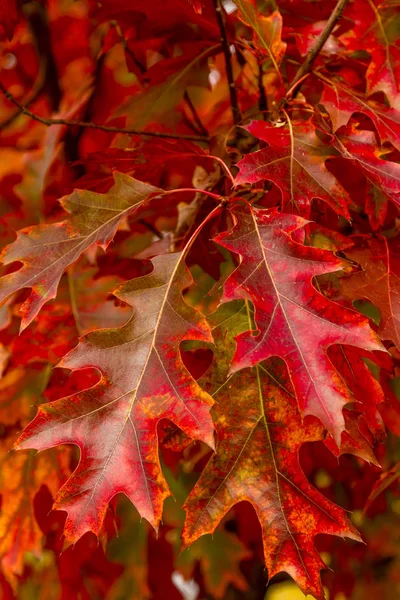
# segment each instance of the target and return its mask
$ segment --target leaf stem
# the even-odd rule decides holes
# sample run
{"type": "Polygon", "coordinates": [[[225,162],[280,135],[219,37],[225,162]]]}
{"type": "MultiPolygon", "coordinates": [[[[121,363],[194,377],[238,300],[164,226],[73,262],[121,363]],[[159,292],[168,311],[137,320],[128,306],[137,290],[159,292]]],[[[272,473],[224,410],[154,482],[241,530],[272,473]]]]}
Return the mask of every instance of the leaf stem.
{"type": "Polygon", "coordinates": [[[200,142],[209,142],[209,137],[207,136],[158,132],[136,130],[128,128],[122,128],[83,121],[75,120],[69,120],[61,118],[44,118],[34,113],[24,106],[8,91],[4,85],[0,81],[0,89],[3,93],[5,97],[19,108],[20,112],[34,120],[43,124],[48,127],[56,125],[75,126],[102,130],[108,132],[121,133],[160,138],[165,138],[181,140],[186,140],[200,142]]]}
{"type": "Polygon", "coordinates": [[[216,194],[213,193],[207,190],[198,189],[194,188],[180,188],[176,189],[170,190],[165,191],[161,194],[158,195],[161,196],[182,192],[191,192],[203,194],[207,195],[218,201],[219,203],[223,200],[223,196],[216,194]]]}
{"type": "Polygon", "coordinates": [[[339,20],[349,0],[338,0],[338,2],[327,22],[323,30],[316,40],[314,44],[308,52],[304,61],[296,73],[289,87],[289,90],[286,96],[287,99],[294,95],[296,87],[304,80],[305,76],[309,74],[312,68],[313,64],[333,30],[336,24],[339,20]]]}
{"type": "Polygon", "coordinates": [[[220,39],[224,53],[226,72],[228,82],[231,108],[234,123],[236,125],[240,122],[242,118],[237,96],[236,86],[234,81],[230,46],[227,37],[227,35],[223,15],[222,13],[223,9],[220,0],[213,0],[216,16],[216,17],[220,32],[220,39]]]}
{"type": "Polygon", "coordinates": [[[187,90],[186,90],[184,94],[184,99],[192,115],[195,124],[198,130],[201,135],[208,136],[208,132],[202,122],[192,101],[187,90]]]}

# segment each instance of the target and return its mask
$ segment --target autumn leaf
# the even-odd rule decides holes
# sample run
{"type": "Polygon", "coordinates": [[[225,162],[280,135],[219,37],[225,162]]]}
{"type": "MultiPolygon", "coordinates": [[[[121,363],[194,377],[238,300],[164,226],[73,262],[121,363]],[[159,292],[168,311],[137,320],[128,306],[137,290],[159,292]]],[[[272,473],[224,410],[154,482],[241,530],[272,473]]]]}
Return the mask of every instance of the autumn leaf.
{"type": "Polygon", "coordinates": [[[199,86],[203,81],[205,88],[208,83],[208,77],[207,58],[220,51],[220,45],[212,42],[207,44],[200,43],[201,52],[191,40],[186,51],[180,57],[163,60],[166,75],[172,72],[168,77],[162,77],[163,71],[163,64],[157,64],[147,72],[147,75],[155,80],[154,84],[150,81],[142,94],[129,100],[127,105],[119,108],[115,115],[128,114],[127,121],[128,125],[141,128],[160,119],[174,106],[182,101],[186,88],[195,81],[199,86]],[[201,78],[200,73],[205,73],[201,78]],[[158,77],[162,81],[157,82],[158,77]],[[154,69],[156,74],[151,73],[154,69]]]}
{"type": "Polygon", "coordinates": [[[397,149],[400,149],[400,111],[369,100],[368,101],[359,94],[335,81],[330,81],[329,84],[324,83],[324,89],[321,98],[321,102],[325,107],[329,114],[332,122],[334,133],[341,127],[348,124],[351,117],[356,113],[362,113],[368,116],[372,121],[376,128],[382,143],[389,142],[394,145],[397,149]]]}
{"type": "MultiPolygon", "coordinates": [[[[333,364],[349,388],[354,397],[354,409],[364,414],[369,428],[374,437],[380,441],[385,435],[385,431],[382,419],[379,413],[380,406],[386,399],[379,381],[374,376],[372,372],[373,366],[377,368],[381,367],[388,367],[390,370],[390,360],[386,361],[379,358],[374,353],[362,352],[358,349],[352,346],[341,346],[335,345],[329,349],[329,356],[333,364]]],[[[380,353],[386,360],[387,355],[380,353]]]]}
{"type": "Polygon", "coordinates": [[[81,335],[100,328],[115,328],[120,327],[125,324],[130,315],[130,310],[128,306],[116,306],[115,299],[109,297],[118,284],[122,284],[122,278],[110,275],[102,277],[98,277],[98,269],[87,264],[80,264],[77,266],[71,267],[68,274],[68,285],[74,317],[77,329],[81,335]]]}
{"type": "Polygon", "coordinates": [[[35,456],[33,451],[15,452],[4,456],[0,463],[1,468],[0,489],[2,501],[2,509],[0,517],[0,553],[2,567],[13,582],[14,575],[21,575],[23,570],[24,556],[27,551],[40,555],[42,548],[42,534],[34,514],[33,500],[42,485],[47,485],[53,495],[64,482],[69,474],[69,466],[70,454],[65,448],[53,450],[35,456]]]}
{"type": "Polygon", "coordinates": [[[65,269],[93,244],[97,244],[105,250],[111,241],[122,218],[130,214],[152,195],[163,193],[158,189],[119,173],[115,173],[115,185],[105,194],[77,190],[62,200],[63,208],[72,215],[68,220],[51,225],[40,225],[20,231],[15,242],[4,249],[1,258],[5,265],[18,261],[23,263],[22,268],[0,279],[0,302],[5,300],[13,293],[27,287],[33,288],[31,294],[22,307],[22,317],[21,330],[25,329],[31,322],[45,303],[55,297],[59,281],[65,269]]]}
{"type": "Polygon", "coordinates": [[[343,308],[324,297],[315,287],[312,281],[314,277],[343,269],[344,263],[328,251],[305,246],[293,240],[292,234],[305,225],[306,221],[297,216],[252,208],[237,208],[235,212],[237,223],[232,232],[220,234],[215,241],[241,256],[241,263],[225,283],[223,302],[238,299],[250,300],[254,304],[256,330],[243,333],[237,337],[237,348],[232,365],[231,372],[252,366],[270,357],[277,356],[285,359],[301,412],[305,415],[312,414],[321,420],[340,446],[340,435],[344,429],[343,406],[351,400],[351,395],[327,356],[327,349],[334,344],[346,344],[369,350],[381,349],[380,344],[368,326],[368,322],[356,313],[343,308]]]}
{"type": "Polygon", "coordinates": [[[251,27],[254,37],[256,47],[266,55],[270,60],[277,74],[281,78],[279,67],[286,50],[286,44],[282,40],[282,17],[279,11],[275,10],[267,16],[260,13],[255,0],[234,0],[240,11],[240,16],[244,23],[251,27]]]}
{"type": "Polygon", "coordinates": [[[238,163],[239,173],[235,180],[235,184],[254,183],[261,180],[272,181],[280,189],[282,196],[282,209],[298,210],[302,215],[309,216],[312,199],[321,198],[336,211],[346,217],[348,213],[349,198],[347,193],[331,173],[326,168],[325,161],[336,153],[332,147],[326,145],[318,138],[316,127],[309,121],[305,122],[293,123],[288,119],[286,125],[274,126],[262,121],[253,121],[244,128],[254,136],[267,143],[267,147],[247,155],[238,163]]]}
{"type": "Polygon", "coordinates": [[[177,600],[190,595],[207,600],[276,597],[289,593],[345,600],[391,600],[398,592],[400,560],[398,467],[400,454],[400,333],[398,305],[400,176],[400,0],[78,0],[0,1],[0,249],[0,414],[0,597],[42,600],[78,598],[177,600]],[[319,579],[325,561],[331,568],[319,579]],[[345,542],[346,536],[367,544],[345,542]]]}
{"type": "Polygon", "coordinates": [[[32,451],[18,452],[10,451],[17,431],[27,424],[32,415],[32,403],[41,397],[43,387],[49,374],[49,370],[45,364],[41,370],[36,368],[26,369],[20,367],[9,370],[0,381],[0,425],[2,433],[0,447],[0,492],[1,496],[0,531],[0,557],[3,571],[15,587],[17,576],[21,576],[24,568],[24,557],[26,552],[31,552],[39,556],[43,549],[43,536],[35,515],[33,501],[42,485],[46,485],[53,495],[66,479],[69,474],[70,452],[65,448],[54,449],[35,456],[32,451]]]}
{"type": "Polygon", "coordinates": [[[399,68],[399,51],[396,45],[390,40],[390,22],[393,18],[393,12],[389,11],[389,15],[385,14],[384,4],[377,3],[373,0],[356,0],[352,5],[350,15],[355,24],[351,31],[344,35],[342,38],[349,51],[367,50],[371,58],[366,75],[367,93],[372,94],[380,91],[385,93],[390,103],[398,108],[398,98],[400,73],[399,68]]]}
{"type": "Polygon", "coordinates": [[[361,266],[362,270],[354,273],[347,277],[341,279],[341,286],[344,296],[351,300],[367,299],[379,309],[380,313],[379,333],[382,339],[390,340],[400,348],[400,306],[399,302],[400,282],[397,268],[400,260],[399,243],[399,238],[389,239],[382,237],[376,237],[372,240],[360,239],[356,246],[346,251],[346,256],[353,261],[361,266]]]}
{"type": "Polygon", "coordinates": [[[345,132],[337,136],[334,143],[342,154],[343,158],[353,161],[355,165],[359,167],[367,178],[371,185],[382,191],[389,198],[398,205],[400,205],[400,165],[393,161],[384,159],[384,155],[377,146],[374,132],[365,130],[359,130],[354,127],[348,126],[345,132]]]}
{"type": "Polygon", "coordinates": [[[212,456],[184,505],[187,514],[182,536],[184,545],[191,544],[204,534],[213,533],[220,521],[233,505],[243,501],[251,502],[261,524],[265,559],[269,578],[283,571],[289,573],[303,591],[322,599],[324,595],[319,574],[324,565],[314,546],[314,536],[323,533],[359,539],[358,535],[342,509],[329,502],[307,481],[299,463],[299,451],[302,443],[323,439],[323,429],[316,419],[309,418],[302,423],[295,397],[286,387],[285,370],[278,364],[258,365],[252,369],[246,369],[227,378],[230,355],[234,348],[234,335],[246,328],[250,313],[244,308],[229,304],[213,316],[215,325],[213,332],[217,348],[214,369],[204,376],[204,385],[212,394],[216,402],[213,412],[218,438],[217,453],[212,456]]]}
{"type": "Polygon", "coordinates": [[[188,435],[213,447],[213,426],[209,411],[213,401],[198,385],[183,365],[178,345],[184,340],[212,341],[210,331],[203,318],[183,301],[182,290],[191,283],[185,269],[183,255],[179,253],[156,257],[153,261],[153,270],[150,274],[128,281],[117,289],[115,296],[134,307],[134,315],[123,328],[94,331],[83,338],[80,344],[65,357],[60,366],[73,370],[94,367],[101,372],[101,379],[95,386],[81,393],[40,407],[37,416],[25,430],[17,444],[18,449],[35,448],[39,450],[65,443],[73,443],[81,448],[81,456],[79,466],[56,497],[55,507],[68,513],[65,529],[66,539],[72,543],[88,531],[99,533],[109,501],[118,493],[124,492],[141,514],[157,529],[161,517],[163,502],[168,495],[168,490],[160,468],[157,444],[157,423],[164,418],[170,419],[188,435]]]}
{"type": "Polygon", "coordinates": [[[382,492],[383,492],[394,483],[399,481],[400,475],[400,463],[397,463],[389,469],[384,471],[376,482],[368,498],[366,503],[365,510],[367,510],[370,506],[382,492]]]}

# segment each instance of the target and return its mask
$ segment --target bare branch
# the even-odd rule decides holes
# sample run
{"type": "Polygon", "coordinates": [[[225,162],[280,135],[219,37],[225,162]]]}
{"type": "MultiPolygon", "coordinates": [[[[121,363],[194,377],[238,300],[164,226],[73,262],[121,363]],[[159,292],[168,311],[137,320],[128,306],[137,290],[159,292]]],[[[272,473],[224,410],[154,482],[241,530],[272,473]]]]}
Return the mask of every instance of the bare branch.
{"type": "Polygon", "coordinates": [[[45,118],[35,114],[24,106],[6,89],[4,85],[0,81],[0,89],[8,100],[18,107],[21,113],[36,121],[41,123],[49,127],[56,125],[74,126],[101,130],[106,132],[123,133],[131,135],[136,135],[160,138],[164,138],[182,140],[187,140],[199,142],[209,142],[209,137],[205,136],[168,133],[162,132],[143,131],[127,128],[122,128],[83,121],[75,120],[69,120],[61,118],[45,118]]]}
{"type": "Polygon", "coordinates": [[[213,0],[218,24],[220,31],[221,38],[220,39],[224,54],[227,78],[229,87],[230,101],[233,119],[236,126],[242,119],[241,112],[239,106],[235,84],[233,74],[230,46],[227,37],[224,20],[222,13],[222,6],[220,0],[213,0]]]}
{"type": "Polygon", "coordinates": [[[314,44],[308,52],[304,61],[297,72],[289,87],[289,91],[287,95],[287,98],[293,94],[295,88],[306,76],[311,70],[314,62],[333,30],[336,24],[339,20],[349,0],[339,0],[329,19],[328,20],[324,29],[316,40],[314,44]]]}

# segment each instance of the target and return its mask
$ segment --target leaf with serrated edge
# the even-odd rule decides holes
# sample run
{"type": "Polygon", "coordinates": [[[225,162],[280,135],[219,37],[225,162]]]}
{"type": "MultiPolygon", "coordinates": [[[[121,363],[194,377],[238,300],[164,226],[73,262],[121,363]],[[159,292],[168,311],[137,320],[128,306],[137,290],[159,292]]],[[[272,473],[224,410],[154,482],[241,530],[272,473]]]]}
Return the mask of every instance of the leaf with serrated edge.
{"type": "Polygon", "coordinates": [[[213,316],[217,325],[213,331],[216,347],[216,361],[211,371],[204,376],[202,383],[212,394],[216,402],[213,412],[218,438],[217,453],[212,456],[184,505],[187,515],[182,535],[184,546],[188,546],[204,534],[213,533],[220,521],[233,505],[246,500],[253,505],[262,528],[265,561],[270,578],[283,571],[291,575],[304,593],[311,593],[318,598],[324,598],[319,572],[324,564],[314,547],[314,537],[320,533],[360,539],[343,510],[326,499],[308,482],[299,464],[299,451],[302,444],[323,439],[323,426],[313,417],[302,423],[295,398],[285,387],[285,376],[280,365],[271,366],[270,372],[262,365],[242,371],[226,379],[230,358],[234,345],[234,335],[246,328],[243,318],[247,319],[246,310],[234,308],[230,303],[213,316]]]}
{"type": "Polygon", "coordinates": [[[305,246],[294,241],[290,235],[308,222],[300,217],[274,211],[236,207],[237,224],[231,232],[220,234],[215,241],[241,256],[241,263],[225,283],[223,302],[238,299],[250,299],[255,308],[256,336],[252,330],[237,337],[237,350],[233,359],[232,372],[251,366],[270,357],[277,356],[285,359],[302,414],[313,414],[322,421],[339,445],[341,433],[344,428],[342,409],[345,404],[352,401],[350,393],[333,366],[326,353],[328,347],[334,344],[346,344],[370,350],[382,349],[380,342],[369,327],[367,319],[334,303],[317,291],[312,282],[313,277],[343,269],[344,263],[329,251],[305,246]]]}
{"type": "Polygon", "coordinates": [[[80,344],[65,357],[60,365],[74,370],[95,366],[101,373],[101,380],[93,387],[83,392],[40,407],[36,417],[23,432],[17,444],[17,448],[35,448],[39,450],[65,443],[73,443],[80,447],[81,455],[78,467],[56,497],[55,507],[68,512],[65,530],[66,540],[74,542],[88,530],[98,534],[109,502],[117,493],[125,493],[141,515],[157,528],[161,517],[163,502],[168,495],[168,488],[162,474],[158,455],[157,422],[167,417],[192,438],[198,439],[213,447],[213,425],[209,410],[213,402],[209,395],[202,390],[183,365],[178,345],[184,340],[212,341],[210,330],[203,316],[184,302],[182,292],[191,282],[181,252],[158,257],[153,260],[154,269],[150,274],[128,281],[117,290],[115,296],[134,307],[134,314],[123,328],[95,331],[82,338],[80,344]]]}
{"type": "Polygon", "coordinates": [[[62,200],[62,205],[70,215],[69,219],[59,223],[31,227],[19,231],[17,239],[3,250],[1,260],[6,265],[16,261],[22,262],[23,266],[18,270],[0,279],[0,304],[12,294],[24,288],[31,288],[32,292],[21,308],[23,316],[21,326],[21,331],[28,326],[45,303],[55,297],[60,279],[65,269],[93,244],[97,244],[105,250],[113,238],[120,221],[132,212],[152,195],[163,194],[162,190],[115,171],[114,176],[115,184],[105,195],[89,191],[77,190],[62,200]]]}

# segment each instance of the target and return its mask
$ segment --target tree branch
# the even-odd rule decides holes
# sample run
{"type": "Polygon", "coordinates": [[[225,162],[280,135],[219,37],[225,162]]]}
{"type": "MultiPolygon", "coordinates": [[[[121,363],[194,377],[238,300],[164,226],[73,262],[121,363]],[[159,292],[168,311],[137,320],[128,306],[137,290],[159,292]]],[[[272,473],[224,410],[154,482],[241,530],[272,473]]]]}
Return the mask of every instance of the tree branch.
{"type": "Polygon", "coordinates": [[[235,84],[234,81],[231,57],[231,52],[229,43],[227,37],[224,20],[222,13],[222,8],[220,0],[213,0],[217,20],[221,37],[220,39],[224,54],[227,78],[229,87],[230,101],[233,119],[236,126],[241,121],[242,117],[238,102],[235,84]]]}
{"type": "MultiPolygon", "coordinates": [[[[126,39],[118,23],[114,20],[110,21],[110,25],[114,27],[123,47],[125,54],[129,55],[140,72],[142,76],[146,73],[146,67],[139,60],[134,53],[129,47],[126,39]]],[[[184,95],[184,100],[188,107],[195,121],[194,125],[188,118],[188,124],[195,132],[208,137],[208,133],[203,125],[191,100],[186,89],[184,95]]]]}
{"type": "Polygon", "coordinates": [[[21,113],[36,121],[41,123],[49,127],[56,125],[75,126],[101,130],[106,132],[123,133],[134,135],[182,140],[187,140],[201,142],[209,142],[209,137],[205,136],[179,134],[136,130],[128,128],[122,128],[98,124],[90,122],[75,120],[69,120],[61,118],[45,118],[35,114],[24,106],[6,89],[4,85],[0,82],[0,89],[8,100],[18,107],[21,113]]]}
{"type": "MultiPolygon", "coordinates": [[[[38,85],[36,84],[27,99],[21,104],[25,109],[35,102],[35,101],[39,96],[43,90],[44,84],[44,77],[40,76],[38,85]]],[[[11,125],[22,113],[22,108],[17,107],[11,115],[6,119],[0,123],[0,130],[4,129],[11,125]]]]}
{"type": "Polygon", "coordinates": [[[289,91],[287,95],[287,98],[292,95],[297,84],[306,77],[311,70],[315,60],[321,51],[325,43],[332,32],[336,24],[339,20],[349,0],[338,0],[337,4],[326,24],[324,29],[316,40],[314,44],[308,52],[304,61],[297,72],[289,87],[289,91]]]}

